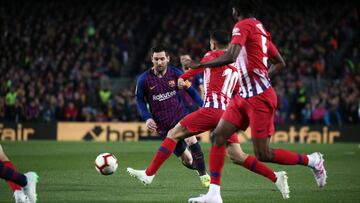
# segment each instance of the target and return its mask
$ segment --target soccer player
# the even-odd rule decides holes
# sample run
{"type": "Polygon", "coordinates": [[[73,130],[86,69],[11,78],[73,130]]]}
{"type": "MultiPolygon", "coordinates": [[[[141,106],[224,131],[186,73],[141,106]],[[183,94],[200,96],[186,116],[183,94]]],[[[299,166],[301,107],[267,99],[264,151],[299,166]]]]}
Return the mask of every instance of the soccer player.
{"type": "MultiPolygon", "coordinates": [[[[191,82],[192,86],[196,89],[197,89],[200,94],[202,97],[202,99],[205,94],[204,93],[204,84],[202,71],[201,74],[196,74],[194,75],[189,78],[189,82],[191,82]]],[[[180,61],[183,68],[183,71],[186,72],[186,70],[184,66],[183,67],[183,62],[187,59],[191,59],[190,55],[184,53],[180,55],[180,61]]]]}
{"type": "MultiPolygon", "coordinates": [[[[199,107],[187,93],[186,91],[180,91],[181,96],[189,113],[191,113],[197,110],[199,107]]],[[[201,96],[203,96],[203,78],[201,74],[199,74],[189,79],[188,83],[190,84],[191,83],[194,88],[198,91],[201,96]]],[[[189,58],[191,57],[187,54],[182,53],[181,55],[180,53],[180,62],[184,60],[185,58],[189,58]]],[[[186,72],[186,69],[182,66],[180,67],[179,68],[184,72],[186,72]]]]}
{"type": "Polygon", "coordinates": [[[5,180],[6,180],[9,186],[14,193],[15,203],[36,203],[37,198],[36,191],[36,186],[38,179],[38,175],[34,172],[28,172],[24,174],[20,173],[16,170],[14,166],[6,155],[1,145],[0,146],[0,177],[5,180]]]}
{"type": "Polygon", "coordinates": [[[215,130],[212,133],[212,145],[210,151],[210,163],[211,183],[207,194],[196,198],[190,198],[188,202],[222,202],[220,191],[220,178],[225,158],[226,146],[226,139],[239,129],[244,130],[249,126],[251,127],[251,132],[255,154],[260,161],[270,162],[287,165],[304,165],[310,167],[313,172],[318,186],[323,187],[326,183],[326,171],[324,167],[322,154],[318,153],[314,153],[309,155],[295,153],[284,149],[272,149],[269,145],[270,139],[274,132],[274,115],[277,103],[276,95],[274,90],[271,86],[270,79],[273,75],[278,73],[285,65],[284,61],[277,49],[271,40],[270,35],[265,29],[262,23],[254,17],[256,9],[261,7],[255,0],[242,0],[233,5],[233,15],[238,22],[235,25],[232,32],[232,39],[228,50],[221,56],[213,60],[205,62],[188,61],[184,63],[190,68],[208,67],[213,68],[235,62],[235,65],[240,75],[240,94],[236,95],[231,101],[215,130]],[[268,58],[272,64],[268,72],[267,66],[268,58]]]}
{"type": "MultiPolygon", "coordinates": [[[[168,133],[167,137],[163,142],[158,152],[150,165],[146,170],[137,170],[135,175],[139,180],[151,183],[156,172],[164,161],[168,158],[178,142],[183,139],[203,132],[213,130],[216,126],[226,108],[236,88],[238,93],[238,76],[237,69],[231,65],[225,65],[214,69],[206,68],[202,68],[195,70],[190,70],[181,76],[178,82],[179,87],[187,86],[185,81],[195,75],[204,72],[204,94],[205,101],[203,107],[196,111],[186,116],[168,133]]],[[[275,172],[262,163],[257,160],[254,156],[245,154],[242,150],[239,143],[236,131],[227,141],[227,151],[230,158],[235,164],[241,165],[249,170],[262,175],[274,182],[279,189],[281,189],[284,184],[287,188],[287,178],[285,172],[275,172]]],[[[208,61],[223,55],[228,45],[230,38],[227,32],[220,30],[216,30],[210,34],[210,46],[211,50],[203,57],[202,62],[208,61]]],[[[282,193],[286,194],[289,192],[280,190],[282,193]]]]}
{"type": "MultiPolygon", "coordinates": [[[[183,118],[188,113],[178,91],[185,91],[177,88],[177,80],[182,73],[178,68],[167,67],[170,60],[167,48],[163,45],[157,45],[151,49],[153,67],[140,75],[137,82],[136,93],[137,104],[141,114],[142,119],[146,121],[146,125],[149,130],[155,131],[160,135],[162,139],[166,138],[167,132],[177,124],[179,120],[183,118]],[[145,103],[149,104],[149,111],[145,103]]],[[[191,169],[196,169],[199,175],[201,183],[205,187],[209,187],[210,177],[206,172],[203,153],[195,135],[185,140],[181,140],[176,146],[174,153],[176,156],[181,158],[183,165],[191,169]],[[191,152],[191,154],[187,148],[188,145],[191,152]]],[[[186,90],[189,94],[199,106],[202,106],[203,102],[200,96],[194,88],[190,88],[186,90]]],[[[127,169],[130,175],[134,176],[134,170],[130,168],[127,169]]],[[[159,150],[166,150],[164,147],[159,150]]],[[[145,185],[149,183],[144,182],[145,185]]]]}

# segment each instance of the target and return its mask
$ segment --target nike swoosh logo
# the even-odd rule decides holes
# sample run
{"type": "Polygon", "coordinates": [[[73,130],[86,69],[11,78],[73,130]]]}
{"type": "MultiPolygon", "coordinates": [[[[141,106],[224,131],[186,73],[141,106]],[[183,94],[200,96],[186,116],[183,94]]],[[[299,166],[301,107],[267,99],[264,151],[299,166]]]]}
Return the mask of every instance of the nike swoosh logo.
{"type": "Polygon", "coordinates": [[[150,87],[150,90],[154,89],[156,86],[157,85],[150,87]]]}

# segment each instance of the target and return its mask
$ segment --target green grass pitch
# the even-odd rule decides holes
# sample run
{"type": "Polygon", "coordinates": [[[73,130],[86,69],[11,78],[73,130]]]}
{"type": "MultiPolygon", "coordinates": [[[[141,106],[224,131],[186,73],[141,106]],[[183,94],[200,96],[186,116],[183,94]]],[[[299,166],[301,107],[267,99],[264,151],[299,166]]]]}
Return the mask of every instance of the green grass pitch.
{"type": "MultiPolygon", "coordinates": [[[[34,169],[40,176],[40,181],[38,185],[38,193],[39,203],[84,203],[147,202],[187,202],[189,197],[197,196],[208,191],[202,188],[196,173],[182,166],[175,156],[171,157],[157,173],[152,185],[145,187],[126,173],[126,167],[130,166],[139,169],[145,168],[150,162],[160,143],[155,141],[133,143],[129,142],[117,143],[71,142],[33,141],[31,142],[1,142],[2,146],[17,168],[23,172],[34,169]],[[103,152],[112,152],[118,157],[119,167],[116,173],[110,176],[103,176],[97,173],[94,167],[95,156],[103,152]]],[[[308,153],[315,151],[321,151],[325,156],[325,163],[328,173],[328,183],[325,188],[317,188],[313,176],[308,168],[301,166],[286,166],[269,164],[275,171],[284,170],[288,172],[290,189],[291,190],[289,202],[360,202],[360,144],[311,145],[289,144],[279,144],[272,147],[280,147],[299,152],[308,153]]],[[[224,202],[285,202],[273,183],[264,178],[233,164],[228,159],[223,171],[222,188],[222,195],[224,202]]],[[[14,202],[12,194],[4,181],[0,181],[0,203],[14,202]]],[[[244,151],[252,153],[252,144],[242,144],[244,151]]],[[[202,144],[208,162],[209,144],[202,144]]]]}

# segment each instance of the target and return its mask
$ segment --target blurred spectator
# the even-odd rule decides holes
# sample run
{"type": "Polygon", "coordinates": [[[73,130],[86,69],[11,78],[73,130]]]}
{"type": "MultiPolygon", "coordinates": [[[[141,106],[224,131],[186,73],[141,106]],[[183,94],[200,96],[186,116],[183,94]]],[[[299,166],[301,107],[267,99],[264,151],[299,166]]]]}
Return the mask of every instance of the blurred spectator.
{"type": "Polygon", "coordinates": [[[15,110],[15,106],[17,95],[16,89],[15,86],[11,85],[10,90],[6,93],[5,98],[5,109],[6,107],[5,115],[8,121],[15,121],[15,114],[16,114],[15,110]]]}
{"type": "Polygon", "coordinates": [[[103,88],[99,90],[99,97],[102,110],[107,110],[109,106],[110,100],[112,96],[112,95],[111,91],[107,88],[103,88]]]}
{"type": "Polygon", "coordinates": [[[73,121],[79,120],[76,118],[78,117],[78,113],[79,113],[77,108],[76,107],[73,102],[69,102],[64,112],[66,120],[73,121]]]}
{"type": "MultiPolygon", "coordinates": [[[[151,67],[150,57],[143,51],[160,42],[171,45],[171,63],[176,67],[180,67],[179,54],[186,53],[197,60],[205,54],[209,45],[208,37],[209,30],[216,29],[232,30],[233,20],[227,5],[205,0],[191,1],[186,0],[174,2],[166,7],[158,7],[151,3],[138,1],[77,1],[73,2],[61,1],[52,1],[45,3],[41,1],[5,1],[0,8],[1,35],[0,70],[0,121],[64,121],[68,120],[87,121],[130,121],[139,120],[134,97],[134,85],[130,84],[119,92],[113,92],[108,82],[112,78],[133,77],[151,67]]],[[[276,114],[276,125],[302,123],[336,125],[360,123],[360,57],[359,53],[360,35],[359,3],[348,1],[342,2],[310,1],[298,2],[281,0],[273,2],[264,1],[258,16],[272,34],[273,40],[284,57],[287,64],[283,74],[272,82],[278,93],[278,108],[276,114]]]]}

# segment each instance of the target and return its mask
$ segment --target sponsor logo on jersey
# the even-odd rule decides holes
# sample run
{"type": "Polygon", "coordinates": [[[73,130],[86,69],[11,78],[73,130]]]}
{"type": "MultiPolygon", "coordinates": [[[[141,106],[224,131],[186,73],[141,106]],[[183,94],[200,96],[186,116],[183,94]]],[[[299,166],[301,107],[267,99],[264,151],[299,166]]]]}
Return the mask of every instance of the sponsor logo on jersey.
{"type": "Polygon", "coordinates": [[[235,27],[232,32],[232,35],[235,36],[240,36],[241,35],[240,30],[239,28],[235,27]]]}
{"type": "Polygon", "coordinates": [[[153,100],[158,101],[163,101],[168,99],[176,95],[176,91],[174,89],[173,91],[164,93],[163,94],[153,95],[153,100]]]}

